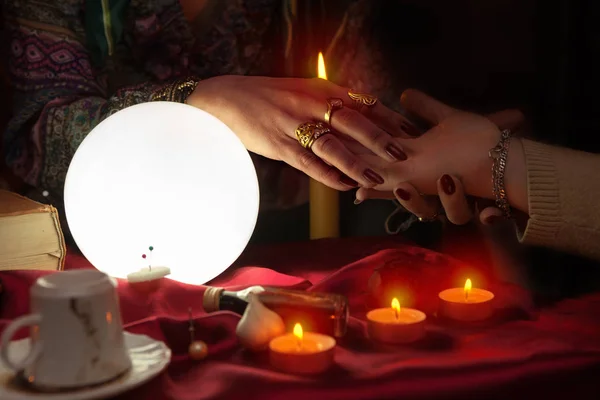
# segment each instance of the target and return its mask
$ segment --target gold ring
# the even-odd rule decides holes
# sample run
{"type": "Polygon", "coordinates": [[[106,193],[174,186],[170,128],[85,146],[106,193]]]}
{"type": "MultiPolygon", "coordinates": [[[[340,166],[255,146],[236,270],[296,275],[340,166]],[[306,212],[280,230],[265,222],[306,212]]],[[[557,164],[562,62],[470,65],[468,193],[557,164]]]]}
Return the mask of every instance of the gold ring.
{"type": "Polygon", "coordinates": [[[307,149],[311,149],[312,146],[317,139],[322,136],[326,134],[331,133],[329,126],[322,122],[307,122],[300,125],[296,128],[295,132],[297,139],[302,146],[307,149]]]}
{"type": "Polygon", "coordinates": [[[430,217],[418,217],[419,222],[433,222],[437,220],[439,216],[439,213],[436,212],[435,214],[430,217]]]}
{"type": "Polygon", "coordinates": [[[343,108],[343,100],[338,98],[330,98],[328,99],[327,100],[327,111],[324,116],[324,121],[326,124],[330,124],[331,122],[332,113],[337,110],[343,108]]]}
{"type": "Polygon", "coordinates": [[[372,107],[377,103],[378,99],[377,97],[369,94],[359,93],[352,90],[348,90],[348,95],[354,103],[356,108],[360,110],[363,106],[372,107]]]}

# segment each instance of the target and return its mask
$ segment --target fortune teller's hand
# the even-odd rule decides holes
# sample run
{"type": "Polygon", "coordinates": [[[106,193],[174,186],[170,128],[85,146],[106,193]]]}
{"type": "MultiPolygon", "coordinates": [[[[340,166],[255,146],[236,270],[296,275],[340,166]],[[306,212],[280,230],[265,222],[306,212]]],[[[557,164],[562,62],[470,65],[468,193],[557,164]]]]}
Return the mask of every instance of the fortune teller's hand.
{"type": "MultiPolygon", "coordinates": [[[[495,199],[492,192],[491,175],[492,160],[488,157],[489,150],[498,144],[501,134],[500,129],[512,129],[522,121],[523,117],[518,111],[506,111],[486,117],[454,109],[418,91],[408,90],[402,96],[402,104],[409,111],[432,125],[431,129],[416,139],[394,139],[401,145],[408,156],[408,160],[400,163],[384,165],[374,158],[366,160],[378,165],[386,184],[378,185],[373,189],[362,188],[357,191],[357,200],[361,201],[370,198],[393,198],[392,190],[403,189],[414,201],[420,194],[438,196],[444,181],[449,182],[448,178],[440,179],[445,175],[449,176],[461,194],[455,197],[462,206],[466,205],[462,191],[468,195],[485,199],[495,199]]],[[[519,138],[513,138],[510,143],[509,156],[506,172],[506,182],[507,192],[516,194],[515,199],[528,198],[517,192],[526,190],[526,181],[522,145],[519,138]]],[[[526,210],[528,204],[513,204],[514,207],[526,210]]]]}
{"type": "Polygon", "coordinates": [[[356,186],[369,187],[384,183],[379,168],[407,159],[401,144],[395,141],[393,137],[408,137],[417,130],[402,116],[385,107],[373,97],[358,95],[358,100],[364,99],[363,106],[352,100],[348,90],[323,79],[303,79],[236,76],[222,76],[199,82],[195,91],[187,98],[187,103],[213,114],[231,128],[241,140],[248,150],[274,160],[281,160],[323,183],[338,190],[348,190],[356,186]],[[315,123],[302,131],[309,144],[305,148],[299,142],[296,132],[301,125],[309,122],[315,123]],[[335,104],[330,114],[331,132],[326,132],[330,125],[315,126],[320,122],[325,122],[328,103],[332,99],[335,104]],[[359,153],[367,153],[372,155],[368,163],[359,153]],[[371,160],[378,161],[375,167],[371,160]],[[349,141],[354,142],[352,146],[347,145],[349,141]]]}

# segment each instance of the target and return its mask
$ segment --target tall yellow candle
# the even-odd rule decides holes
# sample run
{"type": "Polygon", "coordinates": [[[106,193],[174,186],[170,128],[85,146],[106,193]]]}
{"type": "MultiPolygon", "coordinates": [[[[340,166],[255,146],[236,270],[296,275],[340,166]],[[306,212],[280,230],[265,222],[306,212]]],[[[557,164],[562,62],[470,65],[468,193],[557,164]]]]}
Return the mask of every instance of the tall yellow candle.
{"type": "MultiPolygon", "coordinates": [[[[309,190],[310,228],[310,238],[313,239],[339,237],[339,192],[311,178],[309,190]]],[[[318,77],[327,80],[327,76],[323,54],[319,51],[318,62],[318,77]]]]}

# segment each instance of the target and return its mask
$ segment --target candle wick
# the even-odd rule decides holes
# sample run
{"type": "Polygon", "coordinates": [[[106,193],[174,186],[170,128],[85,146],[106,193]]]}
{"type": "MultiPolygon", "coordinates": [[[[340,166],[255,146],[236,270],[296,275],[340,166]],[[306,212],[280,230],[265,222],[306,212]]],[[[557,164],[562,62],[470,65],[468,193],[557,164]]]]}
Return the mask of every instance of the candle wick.
{"type": "Polygon", "coordinates": [[[465,300],[468,301],[468,297],[469,291],[467,290],[465,290],[465,300]]]}
{"type": "Polygon", "coordinates": [[[395,316],[396,320],[399,318],[399,314],[398,309],[395,308],[394,311],[395,312],[395,316]]]}

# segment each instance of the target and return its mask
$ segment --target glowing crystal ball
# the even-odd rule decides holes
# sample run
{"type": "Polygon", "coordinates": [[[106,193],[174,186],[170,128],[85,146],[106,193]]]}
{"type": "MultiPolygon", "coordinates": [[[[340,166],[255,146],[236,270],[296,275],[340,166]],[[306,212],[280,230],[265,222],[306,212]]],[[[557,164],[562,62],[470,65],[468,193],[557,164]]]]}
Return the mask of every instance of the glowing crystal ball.
{"type": "Polygon", "coordinates": [[[259,204],[259,188],[255,169],[248,152],[234,133],[223,123],[212,115],[185,104],[162,102],[152,102],[132,106],[110,116],[91,131],[78,148],[71,162],[66,179],[64,197],[67,221],[73,237],[83,254],[97,269],[117,278],[125,278],[128,274],[150,266],[165,266],[171,269],[171,279],[190,284],[204,284],[227,269],[246,247],[255,227],[259,204]],[[150,246],[154,247],[150,258],[142,258],[150,246]]]}

